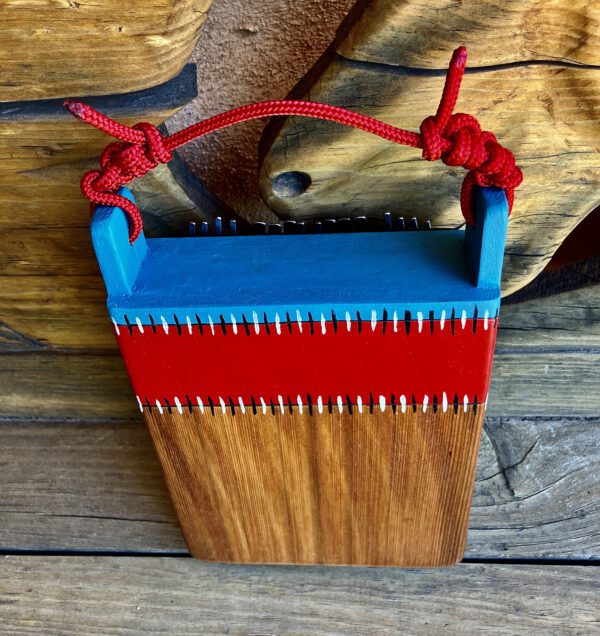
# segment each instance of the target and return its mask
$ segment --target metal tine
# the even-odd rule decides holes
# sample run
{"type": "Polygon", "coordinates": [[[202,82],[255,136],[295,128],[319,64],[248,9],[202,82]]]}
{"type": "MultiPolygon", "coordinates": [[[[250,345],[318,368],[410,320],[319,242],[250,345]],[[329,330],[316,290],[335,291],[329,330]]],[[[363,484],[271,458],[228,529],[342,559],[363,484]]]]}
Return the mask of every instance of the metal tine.
{"type": "Polygon", "coordinates": [[[237,235],[237,222],[235,219],[231,219],[230,221],[229,219],[229,234],[233,236],[237,235]]]}
{"type": "Polygon", "coordinates": [[[338,219],[337,223],[337,227],[339,232],[351,232],[353,229],[352,221],[349,217],[346,217],[338,219]]]}
{"type": "Polygon", "coordinates": [[[317,233],[322,233],[323,229],[323,223],[320,221],[315,221],[314,228],[314,232],[317,233]]]}
{"type": "Polygon", "coordinates": [[[283,233],[283,229],[281,224],[277,223],[271,223],[273,224],[269,224],[267,230],[268,230],[268,234],[281,234],[283,233]]]}
{"type": "Polygon", "coordinates": [[[266,222],[260,221],[258,221],[253,223],[252,228],[256,235],[257,234],[267,234],[267,226],[266,222]]]}
{"type": "Polygon", "coordinates": [[[431,230],[432,228],[431,222],[430,220],[426,220],[424,223],[424,229],[427,230],[431,230]]]}
{"type": "Polygon", "coordinates": [[[416,230],[420,229],[419,228],[418,220],[417,217],[412,217],[410,220],[411,225],[411,229],[416,230]]]}
{"type": "Polygon", "coordinates": [[[196,235],[196,223],[192,221],[188,223],[188,236],[192,237],[196,235]]]}
{"type": "Polygon", "coordinates": [[[406,230],[405,220],[404,217],[399,217],[396,219],[397,227],[398,225],[398,230],[402,231],[406,230]]]}
{"type": "Polygon", "coordinates": [[[215,218],[215,235],[218,236],[222,235],[222,217],[219,216],[215,218]]]}
{"type": "Polygon", "coordinates": [[[368,220],[366,216],[359,216],[351,219],[352,229],[356,231],[366,231],[368,228],[368,220]]]}
{"type": "Polygon", "coordinates": [[[335,218],[329,218],[323,220],[323,231],[327,233],[333,233],[336,231],[336,227],[337,223],[335,218]]]}
{"type": "Polygon", "coordinates": [[[299,235],[300,234],[305,234],[306,232],[306,226],[304,221],[300,221],[296,224],[299,235]]]}
{"type": "Polygon", "coordinates": [[[282,225],[284,234],[296,234],[297,232],[297,224],[295,221],[291,220],[285,220],[282,225]]]}
{"type": "Polygon", "coordinates": [[[390,231],[393,229],[392,226],[392,220],[391,213],[389,212],[385,212],[384,215],[384,219],[385,229],[390,231]]]}
{"type": "Polygon", "coordinates": [[[208,236],[209,232],[209,226],[208,222],[204,221],[201,223],[200,232],[201,236],[208,236]]]}

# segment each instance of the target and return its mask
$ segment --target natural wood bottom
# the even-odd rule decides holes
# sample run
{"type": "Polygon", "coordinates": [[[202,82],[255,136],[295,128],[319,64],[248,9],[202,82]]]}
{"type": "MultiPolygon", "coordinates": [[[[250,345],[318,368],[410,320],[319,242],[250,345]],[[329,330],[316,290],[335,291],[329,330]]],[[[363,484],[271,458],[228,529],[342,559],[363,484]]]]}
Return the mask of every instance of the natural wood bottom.
{"type": "Polygon", "coordinates": [[[452,565],[461,559],[465,546],[468,517],[484,408],[434,413],[431,408],[424,414],[420,408],[417,412],[395,413],[389,408],[384,412],[365,413],[283,414],[222,413],[219,408],[212,414],[145,411],[145,416],[190,552],[199,559],[251,563],[301,563],[382,565],[419,567],[452,565]]]}

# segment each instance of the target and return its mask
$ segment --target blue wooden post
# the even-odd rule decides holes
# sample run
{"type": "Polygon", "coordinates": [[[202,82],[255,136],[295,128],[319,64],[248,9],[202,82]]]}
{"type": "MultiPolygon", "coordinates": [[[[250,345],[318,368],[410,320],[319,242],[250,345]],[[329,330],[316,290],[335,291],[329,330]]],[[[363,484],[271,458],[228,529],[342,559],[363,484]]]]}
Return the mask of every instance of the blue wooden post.
{"type": "MultiPolygon", "coordinates": [[[[126,295],[132,293],[134,285],[148,251],[147,243],[143,231],[132,246],[129,242],[129,227],[127,217],[121,208],[105,206],[99,206],[95,210],[91,225],[92,239],[98,262],[109,294],[126,295]]],[[[121,188],[118,193],[133,201],[133,196],[127,188],[121,188]]]]}
{"type": "Polygon", "coordinates": [[[503,261],[508,221],[508,204],[504,190],[497,188],[476,188],[475,195],[475,211],[476,223],[474,227],[467,226],[465,233],[465,247],[467,262],[472,282],[478,289],[489,289],[500,288],[503,261]]]}

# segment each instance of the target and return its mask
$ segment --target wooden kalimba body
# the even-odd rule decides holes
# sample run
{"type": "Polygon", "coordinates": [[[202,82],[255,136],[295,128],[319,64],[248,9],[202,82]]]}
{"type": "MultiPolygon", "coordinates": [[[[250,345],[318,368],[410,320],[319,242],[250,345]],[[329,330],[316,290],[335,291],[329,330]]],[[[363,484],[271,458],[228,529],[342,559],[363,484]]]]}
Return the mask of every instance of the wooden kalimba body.
{"type": "Polygon", "coordinates": [[[476,191],[476,225],[465,230],[404,231],[155,239],[140,238],[129,245],[127,219],[120,208],[97,207],[92,224],[93,241],[108,292],[108,308],[137,399],[153,440],[190,552],[200,559],[249,563],[300,563],[414,566],[447,566],[460,560],[464,550],[477,453],[487,398],[500,299],[500,280],[508,214],[505,194],[490,187],[476,191]]]}

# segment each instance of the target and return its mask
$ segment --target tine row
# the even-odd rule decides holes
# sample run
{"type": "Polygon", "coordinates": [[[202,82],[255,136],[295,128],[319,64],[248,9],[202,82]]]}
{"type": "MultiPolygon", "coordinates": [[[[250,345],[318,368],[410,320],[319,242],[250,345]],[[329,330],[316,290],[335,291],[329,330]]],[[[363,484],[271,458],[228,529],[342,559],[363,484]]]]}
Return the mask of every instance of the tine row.
{"type": "MultiPolygon", "coordinates": [[[[394,216],[387,211],[381,218],[363,216],[304,220],[300,221],[286,220],[280,223],[267,223],[262,221],[254,222],[250,227],[249,233],[255,235],[277,235],[286,234],[291,235],[329,233],[339,233],[385,231],[403,231],[432,230],[431,223],[428,219],[420,224],[416,217],[407,218],[400,216],[394,216]]],[[[237,220],[224,221],[221,217],[215,217],[212,229],[206,221],[198,224],[194,221],[189,223],[189,236],[207,236],[238,235],[237,220]]]]}

